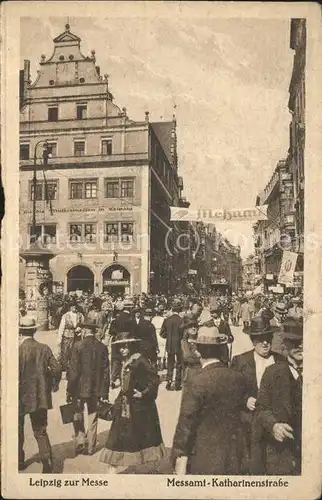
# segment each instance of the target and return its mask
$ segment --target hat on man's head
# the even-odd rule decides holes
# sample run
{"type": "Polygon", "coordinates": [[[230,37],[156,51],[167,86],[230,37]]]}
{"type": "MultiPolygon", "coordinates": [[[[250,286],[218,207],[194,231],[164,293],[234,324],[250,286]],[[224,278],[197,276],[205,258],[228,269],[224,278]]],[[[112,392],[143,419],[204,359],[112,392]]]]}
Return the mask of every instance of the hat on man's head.
{"type": "Polygon", "coordinates": [[[125,299],[123,302],[123,307],[126,308],[132,308],[134,307],[134,303],[132,299],[125,299]]]}
{"type": "Polygon", "coordinates": [[[36,330],[39,325],[37,324],[34,318],[26,317],[28,316],[24,316],[20,318],[19,328],[19,332],[27,335],[29,332],[29,334],[36,330]]]}
{"type": "Polygon", "coordinates": [[[302,340],[303,340],[303,322],[302,318],[298,319],[292,316],[288,316],[285,320],[283,327],[283,335],[282,333],[283,340],[298,342],[302,340]]]}
{"type": "Polygon", "coordinates": [[[218,328],[214,326],[213,327],[201,326],[198,330],[198,334],[196,339],[195,342],[196,344],[205,345],[220,345],[227,344],[228,342],[228,336],[223,334],[220,334],[218,328]]]}
{"type": "Polygon", "coordinates": [[[160,312],[164,312],[165,308],[163,304],[159,304],[156,309],[156,310],[160,312]]]}
{"type": "Polygon", "coordinates": [[[182,304],[181,300],[177,299],[174,299],[172,302],[172,310],[176,310],[178,311],[182,309],[182,304]]]}
{"type": "Polygon", "coordinates": [[[198,327],[198,321],[189,315],[185,315],[183,319],[183,323],[182,325],[184,329],[187,329],[193,327],[198,327]]]}
{"type": "Polygon", "coordinates": [[[113,345],[116,344],[128,343],[133,342],[140,342],[140,339],[139,339],[135,337],[129,332],[122,332],[118,334],[117,335],[115,341],[112,342],[113,345]]]}
{"type": "Polygon", "coordinates": [[[272,335],[273,331],[267,320],[260,315],[255,317],[251,320],[250,327],[247,331],[247,333],[251,336],[258,337],[264,335],[272,335]]]}
{"type": "Polygon", "coordinates": [[[144,315],[149,316],[153,317],[151,316],[153,316],[153,312],[151,308],[146,308],[144,311],[144,315]]]}
{"type": "Polygon", "coordinates": [[[287,313],[287,309],[285,303],[281,302],[279,302],[275,304],[274,309],[275,313],[281,314],[285,314],[287,313]]]}
{"type": "Polygon", "coordinates": [[[83,328],[91,329],[94,330],[99,328],[99,327],[94,319],[89,318],[85,318],[84,322],[80,325],[83,328]]]}
{"type": "Polygon", "coordinates": [[[212,301],[211,303],[210,301],[209,309],[210,313],[214,312],[218,312],[218,314],[221,310],[221,307],[219,303],[216,301],[212,301]]]}

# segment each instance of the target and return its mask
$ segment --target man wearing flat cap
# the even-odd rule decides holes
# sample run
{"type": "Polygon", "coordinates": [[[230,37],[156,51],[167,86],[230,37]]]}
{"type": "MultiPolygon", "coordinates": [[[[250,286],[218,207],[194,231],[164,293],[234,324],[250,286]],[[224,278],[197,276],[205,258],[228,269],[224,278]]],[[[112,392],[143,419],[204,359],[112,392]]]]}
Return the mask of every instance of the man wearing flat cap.
{"type": "Polygon", "coordinates": [[[59,363],[55,358],[49,346],[39,342],[34,339],[37,327],[34,319],[25,316],[20,319],[19,332],[20,336],[19,357],[19,434],[18,438],[19,450],[19,470],[25,469],[25,456],[23,448],[24,442],[24,419],[25,415],[29,414],[34,435],[38,445],[40,458],[43,465],[42,473],[51,473],[53,469],[52,454],[51,446],[47,432],[47,415],[48,409],[52,409],[52,401],[51,392],[57,392],[61,378],[61,371],[59,363]]]}
{"type": "Polygon", "coordinates": [[[82,324],[83,332],[83,339],[73,347],[71,356],[67,390],[67,402],[74,402],[77,410],[74,416],[74,420],[73,424],[75,433],[75,453],[86,453],[90,455],[95,453],[97,437],[97,409],[99,400],[107,401],[109,393],[109,360],[107,347],[94,336],[99,327],[93,319],[88,319],[82,324]],[[88,447],[86,450],[85,443],[84,408],[86,403],[88,414],[88,424],[87,439],[88,447]]]}
{"type": "Polygon", "coordinates": [[[301,475],[301,469],[302,400],[303,337],[303,323],[295,318],[287,317],[284,325],[283,340],[287,354],[287,363],[277,363],[267,368],[262,378],[256,405],[255,424],[262,432],[254,433],[252,444],[251,473],[263,475],[301,475]],[[260,437],[260,442],[255,438],[260,437]]]}
{"type": "Polygon", "coordinates": [[[183,390],[181,407],[172,447],[172,463],[176,474],[223,475],[239,474],[242,448],[240,413],[244,403],[245,383],[242,375],[227,367],[222,360],[225,353],[224,347],[227,343],[227,336],[219,333],[218,328],[201,326],[198,331],[196,342],[197,350],[200,355],[201,368],[189,383],[189,390],[183,390]],[[187,467],[182,466],[186,460],[187,467]]]}
{"type": "Polygon", "coordinates": [[[232,368],[243,375],[246,385],[246,390],[244,402],[244,407],[241,412],[241,419],[243,426],[245,442],[243,452],[243,467],[245,467],[245,472],[248,472],[251,447],[251,440],[252,422],[255,409],[258,392],[262,377],[267,367],[278,362],[285,362],[285,358],[281,355],[272,351],[273,330],[261,316],[256,316],[251,321],[249,333],[250,339],[253,345],[253,349],[233,357],[231,365],[232,368]]]}

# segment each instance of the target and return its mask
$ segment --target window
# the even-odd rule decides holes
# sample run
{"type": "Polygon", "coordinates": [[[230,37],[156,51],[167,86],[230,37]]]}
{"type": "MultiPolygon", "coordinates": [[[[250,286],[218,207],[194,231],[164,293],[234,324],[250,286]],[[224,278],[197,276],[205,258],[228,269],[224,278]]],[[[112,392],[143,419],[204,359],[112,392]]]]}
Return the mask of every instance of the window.
{"type": "Polygon", "coordinates": [[[58,106],[52,106],[48,107],[48,121],[53,122],[58,121],[58,106]]]}
{"type": "Polygon", "coordinates": [[[57,183],[55,182],[48,182],[46,183],[45,184],[45,200],[56,200],[57,196],[57,183]]]}
{"type": "Polygon", "coordinates": [[[30,239],[30,243],[33,243],[39,239],[42,241],[43,245],[54,244],[56,243],[56,224],[39,224],[41,225],[36,225],[36,227],[34,231],[32,226],[30,226],[29,231],[30,239]]]}
{"type": "Polygon", "coordinates": [[[85,198],[87,199],[96,198],[97,196],[97,185],[96,181],[93,181],[89,182],[85,182],[85,198]]]}
{"type": "Polygon", "coordinates": [[[74,141],[74,156],[78,157],[80,156],[84,156],[85,154],[85,141],[74,141]]]}
{"type": "Polygon", "coordinates": [[[105,242],[117,242],[118,240],[118,223],[106,223],[105,226],[105,242]]]}
{"type": "Polygon", "coordinates": [[[81,241],[82,237],[82,224],[71,224],[69,233],[70,235],[70,241],[73,242],[77,242],[81,241]]]}
{"type": "Polygon", "coordinates": [[[133,197],[133,191],[134,184],[133,180],[121,180],[121,198],[126,198],[133,197]]]}
{"type": "Polygon", "coordinates": [[[97,198],[97,179],[86,180],[82,179],[80,180],[74,180],[70,181],[70,199],[93,199],[97,198]]]}
{"type": "Polygon", "coordinates": [[[84,224],[84,230],[85,242],[95,242],[96,240],[96,224],[84,224]]]}
{"type": "Polygon", "coordinates": [[[47,145],[47,150],[49,155],[51,155],[51,157],[56,157],[57,155],[57,143],[55,142],[48,142],[47,145]]]}
{"type": "Polygon", "coordinates": [[[133,238],[133,223],[121,223],[121,241],[124,242],[129,243],[127,242],[132,242],[133,238]]]}
{"type": "Polygon", "coordinates": [[[29,154],[30,149],[30,145],[28,144],[20,144],[20,160],[28,160],[30,156],[30,152],[29,154]]]}
{"type": "Polygon", "coordinates": [[[77,224],[70,224],[69,229],[69,238],[70,242],[96,242],[96,223],[89,223],[91,224],[83,223],[77,224]]]}
{"type": "Polygon", "coordinates": [[[119,196],[119,182],[118,180],[115,180],[111,181],[107,181],[106,184],[106,198],[118,198],[119,196]]]}
{"type": "Polygon", "coordinates": [[[109,243],[116,242],[128,243],[133,241],[133,222],[109,222],[105,224],[105,235],[104,240],[109,243]]]}
{"type": "Polygon", "coordinates": [[[107,179],[105,183],[105,198],[132,198],[134,195],[134,179],[124,179],[107,179]]]}
{"type": "MultiPolygon", "coordinates": [[[[36,201],[40,201],[43,200],[43,183],[37,183],[36,186],[36,195],[35,197],[36,201]]],[[[34,185],[32,182],[31,187],[31,194],[30,199],[33,200],[34,200],[34,185]]]]}
{"type": "Polygon", "coordinates": [[[76,116],[77,120],[81,120],[86,119],[87,115],[87,104],[83,104],[78,104],[76,108],[76,116]]]}
{"type": "Polygon", "coordinates": [[[105,139],[101,141],[101,154],[104,155],[111,155],[112,153],[112,139],[105,139]]]}
{"type": "MultiPolygon", "coordinates": [[[[56,181],[48,181],[48,179],[45,183],[44,179],[42,182],[37,181],[36,186],[36,201],[49,200],[56,200],[58,197],[58,182],[56,181]]],[[[30,200],[34,200],[34,185],[32,181],[30,183],[30,200]]]]}

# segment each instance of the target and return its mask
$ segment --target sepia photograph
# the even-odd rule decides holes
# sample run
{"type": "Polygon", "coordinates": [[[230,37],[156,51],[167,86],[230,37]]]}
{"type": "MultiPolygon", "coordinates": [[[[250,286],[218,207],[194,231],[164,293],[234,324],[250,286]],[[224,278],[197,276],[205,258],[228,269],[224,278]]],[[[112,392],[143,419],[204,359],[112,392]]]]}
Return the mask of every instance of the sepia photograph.
{"type": "Polygon", "coordinates": [[[16,352],[17,374],[9,380],[17,389],[15,398],[17,447],[11,471],[27,481],[28,499],[43,494],[63,498],[75,491],[93,487],[114,499],[109,482],[141,474],[161,478],[170,498],[188,495],[191,486],[204,498],[217,498],[222,487],[243,488],[241,499],[253,494],[245,488],[283,489],[281,498],[288,498],[288,479],[304,475],[303,388],[308,381],[303,351],[309,315],[315,310],[307,308],[308,252],[322,248],[317,233],[307,242],[307,155],[308,49],[309,25],[306,15],[261,16],[216,16],[214,10],[198,10],[197,2],[155,2],[161,9],[153,16],[153,2],[138,2],[142,9],[131,3],[132,15],[114,2],[103,2],[99,11],[60,7],[59,1],[43,12],[25,10],[15,21],[20,31],[14,77],[18,91],[14,114],[20,115],[16,143],[19,245],[12,263],[18,278],[11,290],[17,304],[18,319],[16,352]],[[66,484],[63,475],[76,475],[66,484]]]}

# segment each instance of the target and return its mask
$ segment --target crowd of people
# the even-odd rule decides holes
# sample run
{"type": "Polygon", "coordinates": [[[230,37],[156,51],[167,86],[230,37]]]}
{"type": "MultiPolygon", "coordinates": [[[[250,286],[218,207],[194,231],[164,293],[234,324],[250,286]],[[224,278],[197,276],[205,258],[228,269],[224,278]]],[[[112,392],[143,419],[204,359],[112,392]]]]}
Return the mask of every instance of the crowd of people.
{"type": "Polygon", "coordinates": [[[182,391],[180,412],[173,441],[171,459],[172,471],[177,474],[265,474],[284,475],[301,474],[302,367],[303,361],[303,304],[301,296],[264,294],[260,295],[245,294],[192,296],[182,295],[171,296],[144,294],[137,296],[112,297],[108,292],[98,296],[81,293],[72,293],[66,296],[51,297],[50,314],[52,328],[57,331],[57,360],[49,347],[35,340],[36,321],[27,314],[23,303],[20,308],[19,387],[19,470],[26,468],[23,448],[25,415],[29,415],[45,473],[53,471],[53,458],[47,431],[47,411],[52,407],[51,392],[57,391],[62,377],[67,380],[66,402],[74,407],[73,421],[76,453],[94,454],[96,449],[98,412],[99,405],[109,404],[111,390],[118,389],[118,394],[113,405],[111,429],[99,459],[107,465],[107,473],[117,473],[130,466],[148,462],[158,462],[166,457],[156,402],[160,381],[165,379],[167,391],[182,391]],[[253,349],[232,357],[232,347],[236,333],[250,337],[253,349]],[[85,407],[88,414],[86,431],[84,421],[85,407]]]}

